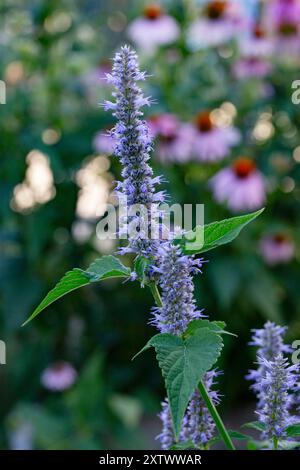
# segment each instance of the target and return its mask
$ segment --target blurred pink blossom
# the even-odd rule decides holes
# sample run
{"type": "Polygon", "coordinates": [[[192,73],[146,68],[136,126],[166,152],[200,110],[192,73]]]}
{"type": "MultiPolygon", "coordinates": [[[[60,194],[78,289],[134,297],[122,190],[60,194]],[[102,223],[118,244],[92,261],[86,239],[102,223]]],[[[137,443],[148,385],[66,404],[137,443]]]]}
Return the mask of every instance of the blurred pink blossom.
{"type": "Polygon", "coordinates": [[[240,157],[233,163],[231,167],[224,168],[211,179],[210,183],[215,200],[220,203],[226,203],[229,209],[230,209],[234,212],[239,212],[245,210],[254,210],[263,206],[266,198],[266,184],[263,174],[257,169],[253,160],[246,157],[240,157]]]}
{"type": "Polygon", "coordinates": [[[93,147],[96,152],[103,153],[107,155],[109,155],[113,154],[115,145],[113,138],[110,136],[108,131],[102,130],[97,133],[94,138],[92,144],[93,147]]]}
{"type": "Polygon", "coordinates": [[[157,4],[150,4],[144,8],[144,15],[135,19],[128,25],[128,36],[137,46],[147,52],[151,52],[160,46],[172,43],[177,40],[180,34],[179,26],[174,18],[164,13],[161,7],[157,4]]]}
{"type": "Polygon", "coordinates": [[[41,378],[41,382],[43,386],[49,390],[54,391],[62,391],[67,389],[71,387],[75,381],[77,377],[77,373],[71,364],[65,361],[61,361],[51,365],[43,371],[41,378]]]}
{"type": "Polygon", "coordinates": [[[270,234],[266,235],[261,239],[260,244],[260,251],[266,263],[272,266],[277,264],[289,262],[294,256],[295,252],[295,246],[293,241],[287,236],[284,234],[279,233],[275,234],[270,234]]]}
{"type": "Polygon", "coordinates": [[[271,55],[273,51],[274,45],[272,38],[268,35],[266,30],[259,24],[253,24],[251,26],[249,34],[245,35],[245,37],[240,38],[239,42],[239,46],[242,56],[249,58],[257,57],[267,57],[271,55]]]}
{"type": "Polygon", "coordinates": [[[195,123],[192,127],[194,132],[193,147],[193,156],[200,161],[210,161],[208,162],[218,161],[226,157],[230,152],[231,147],[235,146],[240,140],[240,134],[238,130],[232,126],[224,127],[219,127],[214,124],[210,116],[210,112],[207,111],[199,112],[196,118],[195,123]]]}
{"type": "Polygon", "coordinates": [[[246,19],[243,15],[242,11],[238,2],[232,1],[211,1],[205,7],[203,11],[203,15],[191,24],[187,34],[187,42],[191,49],[202,49],[210,46],[212,47],[222,45],[233,38],[241,31],[246,19]]]}
{"type": "Polygon", "coordinates": [[[160,161],[164,163],[171,162],[177,162],[182,163],[190,159],[193,139],[193,134],[189,125],[183,123],[173,114],[166,113],[160,115],[154,116],[148,120],[151,134],[155,137],[159,138],[157,146],[157,155],[160,161]]]}
{"type": "Polygon", "coordinates": [[[233,69],[233,73],[236,78],[241,79],[253,78],[257,77],[258,78],[262,78],[268,75],[272,70],[272,65],[267,60],[257,57],[247,57],[239,60],[234,64],[233,69]]]}
{"type": "Polygon", "coordinates": [[[300,0],[274,0],[273,2],[269,2],[266,6],[264,18],[266,26],[275,37],[275,48],[276,54],[280,54],[288,56],[297,56],[300,52],[300,0]]]}

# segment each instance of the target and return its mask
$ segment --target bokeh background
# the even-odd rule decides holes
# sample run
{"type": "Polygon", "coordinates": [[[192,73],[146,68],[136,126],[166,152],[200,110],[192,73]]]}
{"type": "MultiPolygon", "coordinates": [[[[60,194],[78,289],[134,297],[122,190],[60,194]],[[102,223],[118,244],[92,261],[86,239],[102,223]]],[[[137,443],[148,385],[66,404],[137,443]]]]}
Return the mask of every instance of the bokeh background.
{"type": "Polygon", "coordinates": [[[7,344],[7,365],[0,365],[0,448],[55,449],[155,448],[160,425],[157,416],[164,393],[162,380],[152,352],[131,362],[131,358],[155,331],[149,324],[152,301],[150,293],[131,282],[108,281],[76,291],[52,305],[37,319],[25,327],[20,326],[46,293],[68,269],[88,266],[91,260],[116,250],[115,242],[99,240],[96,235],[96,226],[110,201],[114,180],[120,176],[119,162],[110,155],[110,141],[104,134],[114,121],[99,105],[112,91],[102,78],[110,69],[110,58],[123,42],[134,45],[139,53],[142,67],[151,74],[144,89],[157,103],[146,112],[155,140],[152,162],[156,173],[165,175],[167,189],[174,203],[205,203],[205,221],[209,222],[266,205],[265,213],[233,243],[207,254],[203,274],[196,281],[197,303],[213,319],[223,319],[238,338],[228,338],[218,366],[226,372],[220,379],[220,390],[223,396],[221,409],[226,421],[237,427],[247,417],[253,418],[253,397],[244,378],[255,354],[248,346],[252,328],[259,327],[268,319],[289,326],[287,341],[300,337],[299,247],[300,159],[300,105],[292,101],[292,82],[300,78],[300,50],[298,4],[292,0],[216,2],[186,0],[162,1],[155,5],[140,1],[2,0],[0,10],[0,79],[6,83],[6,104],[1,104],[0,211],[0,338],[7,344]],[[217,197],[211,178],[225,169],[231,172],[240,186],[232,185],[230,192],[240,191],[238,208],[226,197],[217,197]],[[213,127],[222,131],[223,135],[208,141],[206,150],[186,136],[210,133],[213,127]],[[235,136],[227,146],[226,133],[229,129],[235,136]],[[276,4],[284,3],[284,10],[268,10],[276,4]],[[258,186],[248,183],[252,176],[258,177],[258,186]],[[219,160],[214,157],[224,147],[219,160]]]}

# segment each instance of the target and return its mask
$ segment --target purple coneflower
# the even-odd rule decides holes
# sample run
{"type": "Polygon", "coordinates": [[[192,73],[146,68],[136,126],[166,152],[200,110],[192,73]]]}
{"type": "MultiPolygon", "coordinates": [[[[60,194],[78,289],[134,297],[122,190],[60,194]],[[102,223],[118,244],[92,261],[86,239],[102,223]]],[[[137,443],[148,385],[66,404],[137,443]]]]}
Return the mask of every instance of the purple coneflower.
{"type": "Polygon", "coordinates": [[[73,366],[67,362],[63,361],[60,361],[46,368],[43,372],[41,378],[41,382],[43,386],[49,390],[54,391],[63,391],[71,387],[75,381],[77,377],[77,373],[73,366]]]}
{"type": "Polygon", "coordinates": [[[240,31],[243,24],[244,23],[242,14],[238,4],[238,2],[222,1],[210,1],[204,8],[202,16],[193,22],[188,30],[187,39],[188,44],[191,49],[200,49],[222,45],[233,38],[240,31]]]}
{"type": "Polygon", "coordinates": [[[218,127],[213,121],[210,111],[201,111],[196,117],[193,128],[194,132],[193,147],[193,155],[197,160],[211,162],[222,160],[224,158],[229,154],[232,147],[238,144],[240,138],[240,134],[238,130],[232,126],[224,127],[218,127]]]}
{"type": "Polygon", "coordinates": [[[158,159],[163,163],[184,163],[190,159],[194,133],[191,130],[190,126],[179,121],[179,120],[174,114],[164,113],[166,114],[154,115],[148,121],[150,127],[150,131],[153,136],[154,137],[158,138],[158,142],[156,152],[158,159]]]}
{"type": "Polygon", "coordinates": [[[240,79],[259,78],[263,78],[270,74],[272,70],[272,65],[268,61],[264,59],[259,57],[254,56],[252,57],[247,57],[239,59],[233,66],[233,73],[236,78],[240,79]]]}
{"type": "Polygon", "coordinates": [[[250,34],[248,34],[243,38],[240,39],[239,44],[240,51],[243,57],[248,58],[259,58],[268,57],[272,54],[274,46],[273,42],[271,38],[261,24],[255,23],[250,30],[250,34]]]}
{"type": "Polygon", "coordinates": [[[251,158],[245,157],[240,157],[235,161],[231,167],[224,168],[213,177],[210,182],[214,197],[217,202],[224,203],[234,212],[239,212],[245,210],[254,210],[263,206],[266,198],[266,183],[263,175],[256,167],[255,163],[251,158]]]}
{"type": "Polygon", "coordinates": [[[260,244],[260,251],[265,261],[268,265],[273,266],[278,264],[287,263],[293,259],[295,252],[295,245],[292,239],[286,235],[282,233],[275,233],[266,235],[261,239],[260,244]]]}
{"type": "Polygon", "coordinates": [[[128,36],[136,45],[146,51],[151,52],[160,46],[170,44],[177,40],[180,34],[179,26],[174,18],[164,13],[164,12],[160,5],[156,4],[149,4],[144,9],[143,16],[137,18],[130,23],[128,27],[128,36]]]}

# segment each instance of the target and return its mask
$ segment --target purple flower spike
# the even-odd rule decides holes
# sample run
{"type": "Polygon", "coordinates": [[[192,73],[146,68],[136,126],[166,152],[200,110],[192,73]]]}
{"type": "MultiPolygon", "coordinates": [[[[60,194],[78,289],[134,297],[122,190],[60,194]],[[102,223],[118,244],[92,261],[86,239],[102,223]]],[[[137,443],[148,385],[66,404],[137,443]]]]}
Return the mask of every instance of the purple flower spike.
{"type": "Polygon", "coordinates": [[[290,414],[290,409],[293,404],[293,398],[291,393],[296,385],[297,375],[295,372],[299,372],[299,365],[294,365],[290,366],[287,359],[285,359],[281,353],[274,360],[270,361],[259,357],[259,361],[264,370],[264,374],[261,379],[259,385],[260,388],[261,408],[257,413],[261,422],[265,424],[265,430],[263,434],[265,438],[272,440],[282,438],[286,435],[285,429],[288,425],[293,423],[293,418],[290,414]]]}
{"type": "Polygon", "coordinates": [[[167,242],[158,249],[159,263],[160,268],[155,270],[159,272],[159,277],[158,281],[161,289],[162,303],[162,307],[157,307],[153,309],[154,318],[152,322],[158,329],[162,333],[168,333],[176,335],[182,334],[185,330],[190,321],[203,317],[202,311],[197,310],[193,293],[194,289],[192,277],[196,270],[199,271],[199,260],[195,260],[191,257],[182,255],[180,248],[167,242]]]}

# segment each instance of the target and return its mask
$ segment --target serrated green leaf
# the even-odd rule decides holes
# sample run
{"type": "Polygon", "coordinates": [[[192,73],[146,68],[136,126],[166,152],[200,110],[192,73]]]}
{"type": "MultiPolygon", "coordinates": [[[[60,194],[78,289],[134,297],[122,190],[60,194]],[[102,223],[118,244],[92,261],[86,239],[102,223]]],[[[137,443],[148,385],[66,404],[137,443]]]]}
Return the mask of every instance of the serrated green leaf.
{"type": "Polygon", "coordinates": [[[222,321],[212,321],[212,322],[208,320],[193,320],[193,321],[189,323],[188,327],[184,334],[184,337],[187,337],[195,333],[198,329],[203,328],[208,328],[218,334],[226,334],[234,336],[237,336],[223,329],[226,327],[226,323],[222,321]]]}
{"type": "MultiPolygon", "coordinates": [[[[285,432],[286,431],[288,437],[293,437],[300,436],[300,423],[296,423],[291,425],[290,425],[286,428],[285,432]]],[[[300,446],[300,443],[299,444],[300,446]]]]}
{"type": "Polygon", "coordinates": [[[186,254],[197,254],[206,252],[232,241],[236,238],[244,227],[260,215],[264,209],[261,209],[252,213],[231,218],[215,222],[202,226],[198,226],[193,230],[186,232],[182,238],[176,241],[181,247],[183,252],[186,254]]]}
{"type": "Polygon", "coordinates": [[[244,427],[257,430],[261,432],[265,430],[265,424],[259,421],[252,421],[254,422],[249,422],[244,424],[242,427],[244,427]]]}
{"type": "Polygon", "coordinates": [[[51,304],[68,293],[86,285],[109,278],[122,277],[128,277],[130,274],[130,268],[124,266],[118,259],[111,255],[105,256],[96,260],[85,270],[75,268],[71,271],[67,272],[63,277],[47,295],[34,311],[30,317],[24,322],[23,326],[33,319],[42,311],[51,304]]]}
{"type": "Polygon", "coordinates": [[[165,380],[166,386],[174,428],[175,436],[178,437],[180,430],[182,420],[190,397],[205,373],[214,365],[218,358],[223,345],[221,337],[213,331],[208,328],[202,328],[197,330],[186,339],[165,333],[153,336],[141,352],[151,347],[155,348],[157,359],[165,380]]]}

